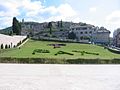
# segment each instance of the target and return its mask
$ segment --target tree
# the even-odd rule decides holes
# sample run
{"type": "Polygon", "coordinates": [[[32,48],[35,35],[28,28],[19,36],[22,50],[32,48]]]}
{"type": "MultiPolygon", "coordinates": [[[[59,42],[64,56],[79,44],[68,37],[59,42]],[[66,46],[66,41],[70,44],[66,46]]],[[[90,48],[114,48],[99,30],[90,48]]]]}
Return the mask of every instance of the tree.
{"type": "Polygon", "coordinates": [[[70,32],[68,35],[68,38],[71,39],[76,39],[76,34],[74,32],[70,32]]]}
{"type": "Polygon", "coordinates": [[[2,43],[1,45],[1,49],[5,48],[4,47],[2,43]]]}
{"type": "Polygon", "coordinates": [[[63,23],[61,19],[60,27],[62,28],[63,27],[63,23]]]}
{"type": "Polygon", "coordinates": [[[12,36],[13,35],[13,31],[10,31],[9,35],[12,36]]]}
{"type": "Polygon", "coordinates": [[[5,48],[6,50],[8,47],[6,43],[5,48]]]}
{"type": "Polygon", "coordinates": [[[10,45],[7,47],[10,48],[10,45]]]}
{"type": "Polygon", "coordinates": [[[13,21],[12,26],[13,33],[17,34],[15,35],[20,35],[21,33],[21,25],[17,19],[15,18],[17,17],[13,17],[13,21]]]}
{"type": "Polygon", "coordinates": [[[50,34],[52,34],[52,22],[49,22],[48,24],[48,28],[50,28],[50,34]]]}
{"type": "Polygon", "coordinates": [[[58,20],[57,25],[59,28],[60,26],[60,24],[58,20]]]}

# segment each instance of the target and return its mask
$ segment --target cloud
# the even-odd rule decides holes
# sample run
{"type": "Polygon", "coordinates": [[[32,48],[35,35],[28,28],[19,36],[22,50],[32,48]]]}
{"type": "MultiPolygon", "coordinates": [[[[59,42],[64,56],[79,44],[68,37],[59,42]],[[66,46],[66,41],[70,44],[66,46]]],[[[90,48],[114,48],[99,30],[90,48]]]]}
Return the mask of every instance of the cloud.
{"type": "Polygon", "coordinates": [[[8,25],[11,26],[12,19],[13,17],[17,17],[19,19],[25,18],[25,20],[29,20],[29,21],[31,20],[39,22],[46,21],[55,21],[63,19],[64,20],[71,20],[71,18],[74,22],[74,20],[78,20],[79,19],[78,16],[79,16],[77,12],[77,11],[74,10],[69,4],[65,3],[66,4],[61,4],[58,6],[48,6],[50,7],[43,6],[41,1],[39,0],[16,0],[18,1],[11,0],[7,1],[9,0],[1,0],[0,7],[1,5],[0,12],[0,22],[2,22],[2,26],[1,24],[0,27],[1,29],[3,26],[7,27],[8,25]],[[6,25],[6,21],[8,22],[6,25]]]}
{"type": "Polygon", "coordinates": [[[118,10],[111,13],[111,14],[106,17],[106,23],[111,24],[119,24],[120,26],[120,10],[118,10]]]}
{"type": "Polygon", "coordinates": [[[2,24],[0,24],[0,28],[11,26],[12,22],[11,24],[12,20],[12,18],[15,17],[19,18],[20,17],[24,17],[22,18],[27,17],[27,14],[32,16],[37,14],[38,11],[40,11],[38,10],[42,8],[41,2],[39,1],[24,0],[15,0],[17,1],[13,0],[1,0],[0,5],[0,22],[2,22],[2,24]],[[6,23],[7,21],[7,25],[6,23]]]}
{"type": "Polygon", "coordinates": [[[66,17],[69,17],[74,16],[78,13],[74,12],[76,11],[74,10],[73,9],[69,4],[63,4],[58,7],[58,12],[62,15],[66,17]]]}
{"type": "Polygon", "coordinates": [[[70,5],[66,3],[67,4],[61,4],[60,6],[56,7],[52,6],[55,8],[51,9],[49,8],[51,7],[46,8],[45,11],[46,13],[46,9],[50,14],[51,12],[54,13],[50,15],[50,18],[49,16],[46,20],[45,18],[45,21],[57,21],[63,19],[61,20],[68,21],[72,21],[70,20],[77,22],[78,22],[79,19],[80,21],[79,14],[79,13],[73,9],[70,5]]]}
{"type": "Polygon", "coordinates": [[[39,1],[33,1],[33,2],[29,0],[24,0],[23,2],[22,0],[22,5],[21,6],[28,11],[34,11],[38,10],[42,8],[41,2],[39,1]]]}
{"type": "MultiPolygon", "coordinates": [[[[120,28],[120,10],[115,10],[117,11],[114,11],[108,15],[107,15],[105,20],[105,24],[110,30],[111,28],[111,32],[113,33],[115,29],[120,28]]],[[[114,35],[110,35],[112,36],[114,35]]]]}
{"type": "Polygon", "coordinates": [[[90,10],[88,11],[92,12],[96,12],[97,8],[96,7],[92,7],[88,9],[90,10]]]}
{"type": "Polygon", "coordinates": [[[53,6],[48,7],[44,7],[40,9],[38,10],[40,11],[35,10],[37,11],[32,10],[34,11],[28,12],[27,13],[28,18],[30,16],[36,16],[34,15],[41,17],[48,16],[47,19],[58,20],[58,18],[61,19],[66,19],[70,17],[76,16],[77,14],[78,13],[74,10],[72,8],[69,4],[61,4],[61,5],[57,7],[53,6]],[[45,16],[42,16],[43,15],[45,16]]]}
{"type": "Polygon", "coordinates": [[[10,26],[11,26],[12,22],[12,18],[15,16],[21,15],[20,14],[18,7],[19,7],[19,2],[18,4],[19,0],[18,1],[18,2],[14,1],[10,0],[1,0],[0,5],[0,22],[3,22],[0,24],[0,28],[4,28],[10,26]],[[2,5],[2,9],[1,7],[2,5]]]}

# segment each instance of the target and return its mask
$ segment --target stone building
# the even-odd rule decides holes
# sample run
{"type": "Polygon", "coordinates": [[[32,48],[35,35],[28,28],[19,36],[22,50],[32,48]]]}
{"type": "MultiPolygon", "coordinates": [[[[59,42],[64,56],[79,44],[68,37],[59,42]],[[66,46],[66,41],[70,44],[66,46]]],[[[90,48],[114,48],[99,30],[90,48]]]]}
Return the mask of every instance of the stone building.
{"type": "Polygon", "coordinates": [[[110,31],[104,28],[105,27],[98,28],[100,27],[96,27],[92,25],[86,24],[87,25],[79,26],[81,25],[73,26],[72,25],[71,30],[76,34],[78,41],[87,40],[89,42],[91,42],[101,44],[108,44],[109,43],[109,39],[110,31]]]}
{"type": "Polygon", "coordinates": [[[113,34],[113,45],[120,48],[120,28],[119,28],[115,30],[113,34]]]}
{"type": "Polygon", "coordinates": [[[109,34],[110,36],[110,31],[106,29],[103,27],[99,28],[98,30],[95,30],[97,31],[93,33],[92,37],[92,41],[95,43],[102,44],[106,44],[107,46],[110,42],[110,38],[109,34]]]}
{"type": "Polygon", "coordinates": [[[96,28],[93,26],[89,25],[85,26],[81,26],[77,25],[78,26],[72,26],[71,30],[75,33],[77,38],[79,41],[84,39],[89,40],[91,39],[93,32],[95,32],[96,28]]]}
{"type": "Polygon", "coordinates": [[[45,27],[47,27],[48,23],[44,22],[46,23],[42,23],[32,22],[24,22],[24,20],[22,20],[21,27],[21,35],[26,35],[33,34],[34,35],[42,31],[44,31],[45,27]]]}

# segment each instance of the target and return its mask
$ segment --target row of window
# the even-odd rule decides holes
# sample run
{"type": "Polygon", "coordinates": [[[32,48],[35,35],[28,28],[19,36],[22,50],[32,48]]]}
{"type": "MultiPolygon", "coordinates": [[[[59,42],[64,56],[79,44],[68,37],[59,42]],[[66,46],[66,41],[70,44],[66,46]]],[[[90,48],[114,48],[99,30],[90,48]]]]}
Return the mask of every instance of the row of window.
{"type": "Polygon", "coordinates": [[[89,30],[96,31],[96,29],[76,29],[78,28],[74,29],[75,28],[71,29],[74,31],[75,30],[87,30],[88,31],[89,30]]]}
{"type": "Polygon", "coordinates": [[[84,32],[80,32],[80,34],[92,34],[92,31],[86,32],[88,31],[84,32]]]}
{"type": "Polygon", "coordinates": [[[81,28],[72,28],[72,30],[82,30],[93,29],[92,27],[87,28],[89,27],[83,27],[81,28]]]}

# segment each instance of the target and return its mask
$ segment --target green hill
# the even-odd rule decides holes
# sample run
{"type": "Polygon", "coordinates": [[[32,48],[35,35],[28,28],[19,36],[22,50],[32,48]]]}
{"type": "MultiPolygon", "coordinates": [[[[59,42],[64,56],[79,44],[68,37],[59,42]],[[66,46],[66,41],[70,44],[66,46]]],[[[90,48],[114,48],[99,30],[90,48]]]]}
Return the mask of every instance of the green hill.
{"type": "Polygon", "coordinates": [[[7,28],[0,30],[0,33],[3,34],[9,35],[12,30],[12,27],[7,27],[7,28]]]}
{"type": "Polygon", "coordinates": [[[0,53],[0,57],[6,57],[23,58],[51,58],[68,59],[75,59],[79,58],[88,59],[109,59],[120,58],[120,55],[119,54],[115,54],[109,51],[103,47],[95,45],[88,44],[72,43],[55,42],[51,41],[41,41],[33,40],[29,40],[28,42],[19,49],[18,48],[5,50],[4,53],[0,53]]]}

